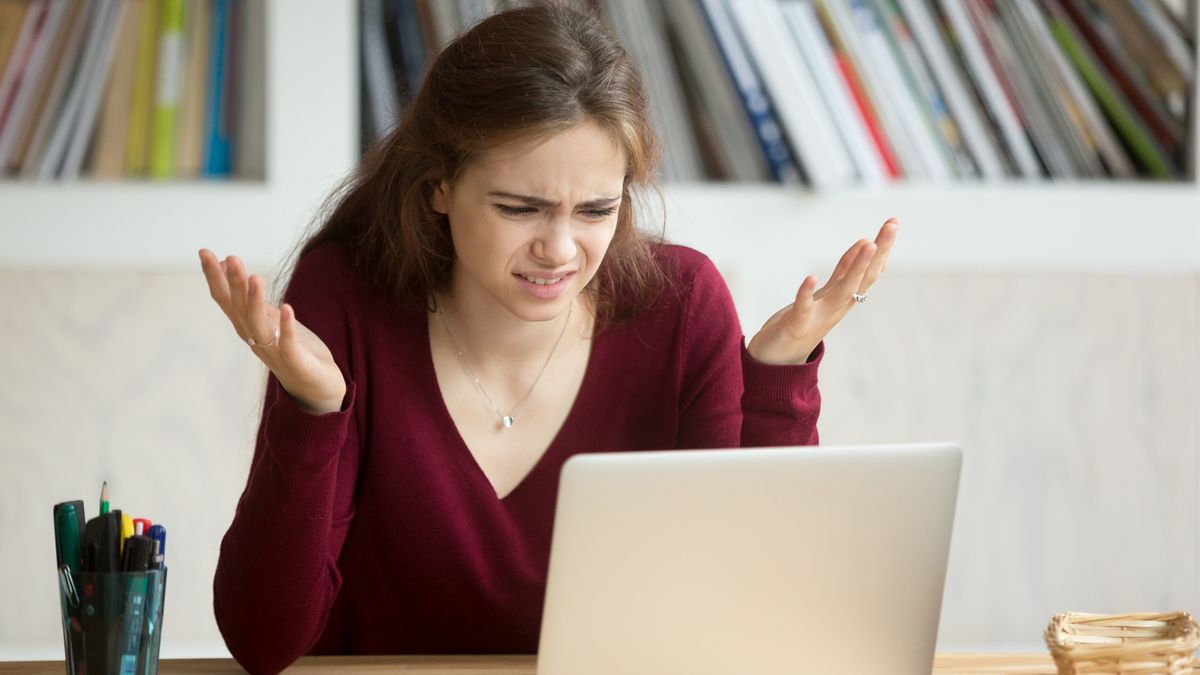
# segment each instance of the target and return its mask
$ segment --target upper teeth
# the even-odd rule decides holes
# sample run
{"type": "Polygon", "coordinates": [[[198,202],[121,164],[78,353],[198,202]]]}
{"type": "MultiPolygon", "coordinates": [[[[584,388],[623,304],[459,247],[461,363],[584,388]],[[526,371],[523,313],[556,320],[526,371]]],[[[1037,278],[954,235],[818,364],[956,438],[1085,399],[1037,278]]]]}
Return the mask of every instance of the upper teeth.
{"type": "Polygon", "coordinates": [[[532,283],[540,285],[551,285],[560,281],[562,277],[551,279],[547,279],[535,277],[528,275],[522,275],[524,279],[532,283]]]}

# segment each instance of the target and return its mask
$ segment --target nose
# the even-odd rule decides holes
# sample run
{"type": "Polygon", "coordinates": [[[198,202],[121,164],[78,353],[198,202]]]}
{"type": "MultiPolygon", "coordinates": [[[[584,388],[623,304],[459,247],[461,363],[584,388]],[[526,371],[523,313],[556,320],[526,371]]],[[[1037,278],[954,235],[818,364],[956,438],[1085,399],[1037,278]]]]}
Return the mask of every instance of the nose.
{"type": "Polygon", "coordinates": [[[532,252],[535,257],[549,267],[560,267],[574,260],[577,252],[573,230],[568,216],[556,216],[541,225],[532,244],[532,252]]]}

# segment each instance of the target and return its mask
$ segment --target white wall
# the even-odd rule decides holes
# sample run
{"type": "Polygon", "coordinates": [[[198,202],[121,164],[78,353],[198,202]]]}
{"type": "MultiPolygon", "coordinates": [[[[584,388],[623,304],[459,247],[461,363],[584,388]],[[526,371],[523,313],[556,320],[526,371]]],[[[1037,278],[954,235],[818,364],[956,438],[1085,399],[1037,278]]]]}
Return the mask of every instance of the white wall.
{"type": "MultiPolygon", "coordinates": [[[[1040,631],[1054,611],[1132,611],[1200,608],[1196,573],[1200,559],[1200,464],[1197,460],[1197,309],[1200,281],[1192,272],[1028,270],[943,271],[908,267],[900,245],[892,271],[832,334],[820,381],[826,403],[820,427],[826,444],[954,439],[963,445],[966,457],[943,616],[941,648],[1040,648],[1040,631]]],[[[28,609],[0,613],[0,657],[60,654],[49,507],[57,501],[82,497],[93,511],[101,479],[109,479],[114,505],[170,523],[171,574],[164,655],[221,653],[211,611],[211,583],[217,547],[245,480],[264,373],[209,300],[199,269],[152,273],[124,269],[24,270],[0,269],[0,532],[0,572],[9,606],[28,609]]],[[[730,236],[708,251],[726,273],[750,332],[793,291],[783,277],[797,281],[811,270],[762,264],[763,250],[803,246],[803,233],[790,242],[730,236]]],[[[673,237],[682,241],[711,238],[680,221],[673,237]]]]}
{"type": "MultiPolygon", "coordinates": [[[[804,274],[828,271],[841,249],[894,214],[904,221],[889,275],[832,335],[821,377],[825,405],[820,426],[826,444],[954,439],[966,455],[943,614],[941,648],[1041,650],[1040,632],[1057,611],[1200,610],[1200,439],[1197,432],[1200,325],[1200,191],[1197,186],[1057,185],[858,191],[817,198],[794,189],[682,187],[669,191],[669,236],[709,253],[727,275],[748,332],[789,299],[804,274]]],[[[169,522],[171,570],[163,656],[223,653],[211,613],[211,582],[218,546],[246,477],[264,374],[209,299],[193,255],[199,245],[247,255],[259,271],[269,270],[354,155],[354,4],[319,0],[268,0],[268,180],[264,185],[0,185],[0,533],[0,658],[61,657],[50,517],[52,503],[82,497],[93,514],[101,480],[111,480],[113,505],[169,522]]]]}

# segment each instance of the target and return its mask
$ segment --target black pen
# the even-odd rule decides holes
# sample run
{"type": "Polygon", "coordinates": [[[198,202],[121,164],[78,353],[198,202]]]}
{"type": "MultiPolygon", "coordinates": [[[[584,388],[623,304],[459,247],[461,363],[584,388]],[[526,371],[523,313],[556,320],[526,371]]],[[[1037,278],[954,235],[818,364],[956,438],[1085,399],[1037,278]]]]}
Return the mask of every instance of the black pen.
{"type": "Polygon", "coordinates": [[[147,572],[150,568],[151,552],[155,543],[148,537],[134,534],[125,541],[122,569],[125,574],[125,602],[121,633],[117,643],[120,652],[119,673],[133,673],[137,668],[146,617],[146,607],[148,579],[147,572]]]}

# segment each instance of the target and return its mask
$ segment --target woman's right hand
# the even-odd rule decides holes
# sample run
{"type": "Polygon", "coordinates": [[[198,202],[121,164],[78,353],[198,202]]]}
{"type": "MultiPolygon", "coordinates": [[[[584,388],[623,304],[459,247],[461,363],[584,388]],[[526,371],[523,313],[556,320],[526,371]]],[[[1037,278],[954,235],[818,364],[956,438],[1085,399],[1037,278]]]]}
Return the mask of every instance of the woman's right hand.
{"type": "Polygon", "coordinates": [[[285,303],[278,309],[266,301],[265,281],[256,275],[247,276],[240,259],[232,255],[221,261],[209,249],[201,249],[199,253],[202,267],[213,299],[229,319],[240,338],[248,343],[257,357],[265,363],[284,389],[299,406],[314,414],[340,411],[346,391],[346,382],[329,349],[317,335],[296,320],[293,307],[285,303]]]}

